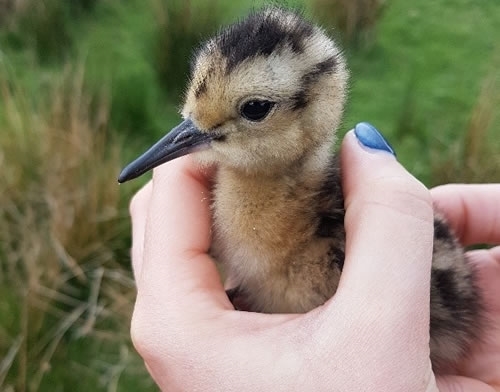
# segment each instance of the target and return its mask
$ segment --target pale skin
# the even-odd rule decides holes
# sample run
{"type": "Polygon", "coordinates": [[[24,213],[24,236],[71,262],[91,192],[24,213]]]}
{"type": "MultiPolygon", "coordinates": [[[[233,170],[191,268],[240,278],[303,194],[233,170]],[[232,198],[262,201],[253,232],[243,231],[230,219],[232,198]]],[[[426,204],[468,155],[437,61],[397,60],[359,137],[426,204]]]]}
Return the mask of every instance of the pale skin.
{"type": "Polygon", "coordinates": [[[210,170],[200,170],[191,157],[183,157],[155,169],[152,181],[140,190],[133,199],[130,207],[133,225],[132,261],[137,284],[137,297],[131,328],[133,342],[155,381],[163,391],[397,391],[487,392],[500,391],[500,247],[469,252],[479,270],[480,282],[487,304],[489,320],[482,343],[476,345],[457,371],[458,376],[434,376],[429,359],[429,289],[433,233],[432,206],[433,200],[445,214],[464,245],[479,243],[500,244],[500,185],[451,185],[435,188],[430,192],[403,168],[391,154],[362,148],[351,131],[345,138],[342,147],[343,181],[346,204],[346,260],[339,288],[335,296],[324,305],[306,314],[294,315],[273,315],[236,311],[228,299],[214,263],[208,254],[210,243],[210,170]]]}

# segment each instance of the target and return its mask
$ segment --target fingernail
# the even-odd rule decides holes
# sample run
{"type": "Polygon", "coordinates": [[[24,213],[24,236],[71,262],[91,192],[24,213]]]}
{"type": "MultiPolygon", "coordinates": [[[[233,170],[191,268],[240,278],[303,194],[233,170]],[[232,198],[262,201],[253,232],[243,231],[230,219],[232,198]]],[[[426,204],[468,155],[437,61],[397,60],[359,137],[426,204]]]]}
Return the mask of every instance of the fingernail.
{"type": "Polygon", "coordinates": [[[388,152],[395,156],[397,155],[394,150],[391,146],[378,130],[373,126],[366,122],[360,122],[355,127],[354,132],[358,140],[362,145],[371,149],[379,150],[388,152]]]}

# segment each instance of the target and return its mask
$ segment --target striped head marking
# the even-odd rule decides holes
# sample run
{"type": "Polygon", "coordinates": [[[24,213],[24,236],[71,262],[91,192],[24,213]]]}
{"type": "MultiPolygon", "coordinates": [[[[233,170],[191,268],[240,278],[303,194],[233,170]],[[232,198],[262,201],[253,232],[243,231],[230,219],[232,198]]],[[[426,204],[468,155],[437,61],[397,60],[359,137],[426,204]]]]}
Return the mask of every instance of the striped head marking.
{"type": "Polygon", "coordinates": [[[331,144],[334,130],[339,124],[343,106],[348,75],[341,52],[332,40],[319,28],[293,12],[273,7],[255,13],[223,30],[200,49],[195,58],[191,82],[188,88],[183,114],[184,118],[192,118],[201,131],[217,133],[221,138],[212,145],[212,149],[203,153],[203,158],[245,168],[268,168],[274,164],[287,164],[297,159],[311,144],[326,143],[331,144]]]}
{"type": "MultiPolygon", "coordinates": [[[[157,158],[142,163],[133,175],[138,175],[161,163],[196,150],[198,158],[203,162],[216,163],[251,172],[259,173],[292,165],[313,149],[331,145],[340,120],[345,99],[348,74],[342,54],[333,41],[319,28],[292,11],[271,7],[251,14],[246,18],[222,30],[214,37],[207,41],[195,55],[193,68],[182,113],[185,120],[175,131],[173,136],[165,137],[149,155],[157,158]],[[181,147],[172,148],[172,142],[179,143],[181,147]],[[165,151],[175,150],[165,158],[165,151]],[[197,132],[200,136],[192,136],[197,132]]],[[[123,176],[124,181],[131,176],[123,176]]]]}

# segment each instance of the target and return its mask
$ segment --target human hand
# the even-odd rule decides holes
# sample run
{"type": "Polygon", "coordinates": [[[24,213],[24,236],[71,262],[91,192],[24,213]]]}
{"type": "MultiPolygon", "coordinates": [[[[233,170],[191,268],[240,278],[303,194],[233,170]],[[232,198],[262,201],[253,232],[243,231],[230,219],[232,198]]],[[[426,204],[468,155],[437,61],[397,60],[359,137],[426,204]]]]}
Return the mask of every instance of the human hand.
{"type": "MultiPolygon", "coordinates": [[[[198,170],[188,156],[156,169],[153,180],[135,196],[131,206],[133,225],[133,262],[138,292],[132,324],[133,342],[160,388],[171,391],[247,391],[263,390],[284,391],[324,390],[349,391],[436,391],[436,387],[429,360],[429,292],[432,245],[432,209],[428,192],[387,153],[363,150],[351,132],[344,141],[342,155],[344,166],[349,167],[344,176],[347,212],[345,221],[347,234],[346,257],[341,283],[335,297],[318,309],[303,315],[271,315],[235,311],[228,300],[213,261],[207,254],[210,244],[209,182],[206,175],[198,170]]],[[[442,380],[443,388],[455,381],[442,380]]]]}
{"type": "MultiPolygon", "coordinates": [[[[476,268],[486,304],[487,315],[482,340],[473,346],[471,354],[461,362],[456,370],[457,376],[444,376],[438,379],[438,384],[442,392],[463,391],[500,391],[500,246],[489,249],[473,250],[466,253],[476,268]]],[[[444,213],[459,239],[464,246],[480,244],[490,244],[494,245],[500,243],[500,185],[496,184],[486,185],[448,185],[435,188],[431,190],[432,197],[439,210],[444,213]]]]}

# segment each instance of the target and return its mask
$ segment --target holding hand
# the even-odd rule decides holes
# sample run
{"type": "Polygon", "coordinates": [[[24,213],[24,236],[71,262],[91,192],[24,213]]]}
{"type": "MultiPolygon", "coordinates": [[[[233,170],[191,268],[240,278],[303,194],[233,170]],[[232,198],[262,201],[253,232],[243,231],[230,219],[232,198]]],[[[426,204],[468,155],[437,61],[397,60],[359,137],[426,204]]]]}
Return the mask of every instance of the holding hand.
{"type": "MultiPolygon", "coordinates": [[[[429,359],[429,292],[433,229],[431,196],[425,188],[401,167],[391,154],[361,147],[353,133],[349,133],[342,144],[342,162],[347,168],[343,185],[346,203],[346,258],[340,285],[336,295],[324,305],[306,314],[261,314],[235,311],[226,295],[214,262],[207,253],[210,246],[210,204],[209,175],[200,171],[189,157],[179,159],[156,169],[152,181],[135,196],[131,206],[133,225],[133,242],[132,257],[138,293],[132,324],[133,341],[156,382],[166,391],[437,391],[429,359]]],[[[433,197],[465,243],[500,243],[499,208],[500,186],[448,187],[434,189],[433,197]]],[[[462,364],[461,377],[442,377],[437,380],[441,391],[454,391],[459,384],[467,391],[500,391],[500,333],[492,327],[482,347],[477,347],[471,358],[462,364]]],[[[500,326],[500,249],[495,248],[488,251],[475,251],[470,254],[477,263],[493,325],[500,326]]]]}

